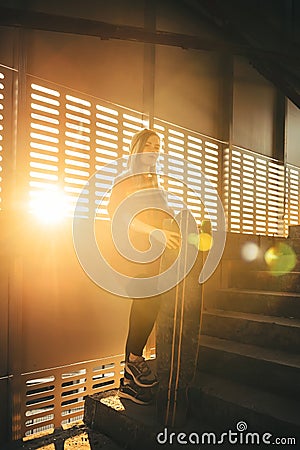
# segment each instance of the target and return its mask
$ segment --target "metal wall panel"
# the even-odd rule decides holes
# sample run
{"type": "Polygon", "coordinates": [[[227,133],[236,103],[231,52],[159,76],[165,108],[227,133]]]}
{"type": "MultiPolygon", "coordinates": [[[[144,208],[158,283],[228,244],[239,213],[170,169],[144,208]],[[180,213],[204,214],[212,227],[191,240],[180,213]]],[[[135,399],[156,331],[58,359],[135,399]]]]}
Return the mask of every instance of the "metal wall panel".
{"type": "Polygon", "coordinates": [[[163,150],[171,157],[166,166],[163,166],[162,174],[167,174],[166,180],[162,175],[162,184],[168,192],[168,199],[175,212],[179,212],[181,200],[186,203],[199,225],[204,218],[212,221],[213,228],[217,228],[217,214],[221,212],[217,210],[217,191],[221,196],[220,189],[222,183],[220,175],[221,171],[222,149],[222,142],[157,118],[154,119],[154,128],[161,137],[163,150]],[[202,174],[205,174],[211,184],[210,186],[203,182],[202,174]],[[188,162],[186,170],[183,168],[182,159],[188,162]],[[215,190],[215,192],[211,192],[211,185],[215,190]],[[206,204],[201,203],[200,198],[206,204]],[[209,208],[209,214],[205,208],[209,208]]]}
{"type": "Polygon", "coordinates": [[[286,154],[287,162],[293,165],[300,166],[300,153],[299,149],[300,135],[300,111],[293,103],[288,100],[287,103],[286,126],[286,154]]]}
{"type": "Polygon", "coordinates": [[[124,369],[124,365],[121,361],[120,357],[114,356],[77,363],[67,366],[55,367],[47,370],[23,374],[21,378],[22,385],[20,411],[20,420],[18,432],[19,436],[27,436],[32,437],[37,433],[43,431],[48,433],[61,426],[63,426],[73,421],[80,420],[83,416],[85,396],[93,394],[106,389],[112,389],[117,388],[124,369]]]}
{"type": "Polygon", "coordinates": [[[13,51],[13,47],[15,31],[14,29],[6,27],[0,27],[0,63],[9,67],[13,67],[14,63],[13,51]]]}
{"type": "Polygon", "coordinates": [[[68,87],[118,104],[122,104],[139,111],[143,110],[143,78],[144,44],[111,40],[106,41],[91,37],[67,35],[56,33],[48,33],[31,30],[28,34],[28,49],[27,68],[29,73],[43,79],[49,80],[68,87]]]}
{"type": "Polygon", "coordinates": [[[285,206],[285,217],[286,228],[285,230],[287,236],[288,234],[288,225],[300,225],[300,206],[299,202],[300,194],[300,167],[291,165],[292,164],[286,164],[285,189],[285,193],[286,197],[285,206]]]}
{"type": "Polygon", "coordinates": [[[1,425],[0,430],[0,447],[5,449],[4,443],[9,441],[9,420],[10,414],[8,396],[9,398],[9,388],[8,390],[9,383],[8,378],[0,378],[0,399],[1,403],[0,412],[0,421],[1,425]],[[2,446],[3,443],[3,448],[2,446]]]}
{"type": "MultiPolygon", "coordinates": [[[[0,256],[1,260],[0,271],[0,298],[1,296],[0,309],[1,312],[0,317],[0,377],[7,376],[8,374],[8,282],[9,264],[10,262],[5,251],[3,251],[4,244],[2,245],[0,256]]],[[[1,230],[5,230],[3,220],[0,219],[0,226],[1,230]]],[[[1,245],[3,241],[1,238],[1,245]]]]}
{"type": "Polygon", "coordinates": [[[0,255],[1,259],[0,272],[0,306],[1,310],[0,319],[0,377],[8,375],[9,371],[8,364],[8,332],[9,310],[9,303],[8,294],[9,284],[10,256],[9,252],[11,247],[11,232],[9,218],[9,205],[11,197],[12,173],[12,158],[13,154],[12,141],[12,115],[13,95],[12,97],[14,72],[4,66],[0,65],[0,231],[0,255]]]}
{"type": "MultiPolygon", "coordinates": [[[[85,361],[113,355],[123,355],[126,335],[130,300],[115,297],[100,288],[89,279],[78,262],[73,246],[70,220],[58,226],[43,227],[32,219],[29,223],[24,221],[24,226],[20,236],[20,251],[22,248],[23,274],[23,308],[22,373],[70,364],[79,361],[85,361]]],[[[105,242],[107,232],[99,221],[100,228],[99,233],[105,242]]]]}
{"type": "Polygon", "coordinates": [[[232,143],[237,146],[256,151],[267,156],[272,156],[273,146],[273,128],[275,101],[276,91],[272,84],[266,80],[252,68],[246,60],[236,57],[234,67],[233,115],[233,130],[232,143]]]}
{"type": "Polygon", "coordinates": [[[8,210],[11,193],[11,187],[13,183],[13,157],[14,151],[12,142],[13,134],[13,93],[15,72],[7,67],[0,64],[0,211],[8,210]]]}
{"type": "Polygon", "coordinates": [[[287,220],[284,224],[284,206],[285,184],[284,168],[283,164],[262,155],[240,148],[234,147],[225,150],[224,159],[224,206],[226,210],[228,218],[228,227],[231,232],[270,235],[284,235],[287,231],[287,220]]]}
{"type": "Polygon", "coordinates": [[[154,108],[156,117],[173,123],[177,123],[186,128],[211,136],[222,139],[219,135],[220,129],[219,93],[221,77],[218,58],[214,53],[186,50],[161,46],[156,49],[155,84],[155,103],[154,108]]]}

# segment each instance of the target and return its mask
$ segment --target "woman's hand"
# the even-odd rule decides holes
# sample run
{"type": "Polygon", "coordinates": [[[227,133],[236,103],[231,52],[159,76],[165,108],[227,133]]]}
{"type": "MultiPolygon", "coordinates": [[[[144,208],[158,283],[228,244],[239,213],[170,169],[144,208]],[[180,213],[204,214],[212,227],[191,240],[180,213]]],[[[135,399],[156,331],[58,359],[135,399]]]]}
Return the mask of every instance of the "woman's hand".
{"type": "Polygon", "coordinates": [[[175,249],[179,247],[180,243],[180,239],[181,237],[179,233],[173,231],[162,229],[157,228],[146,223],[136,218],[135,217],[131,224],[131,230],[139,232],[146,234],[150,237],[151,234],[156,240],[170,249],[175,249]]]}
{"type": "Polygon", "coordinates": [[[168,230],[156,229],[149,234],[152,236],[159,242],[164,245],[169,249],[176,249],[179,247],[180,243],[180,234],[176,232],[168,230]]]}

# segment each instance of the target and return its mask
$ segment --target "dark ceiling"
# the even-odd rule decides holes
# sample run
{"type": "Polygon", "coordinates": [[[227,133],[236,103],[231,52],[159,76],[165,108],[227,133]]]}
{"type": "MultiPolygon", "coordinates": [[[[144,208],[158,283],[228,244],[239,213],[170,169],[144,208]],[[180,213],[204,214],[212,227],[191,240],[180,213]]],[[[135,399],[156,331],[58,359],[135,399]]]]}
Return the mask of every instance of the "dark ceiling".
{"type": "Polygon", "coordinates": [[[300,108],[300,0],[182,0],[186,7],[192,10],[205,25],[211,27],[211,33],[219,39],[223,39],[241,49],[240,53],[247,57],[250,62],[264,77],[268,79],[296,105],[300,108]]]}
{"type": "MultiPolygon", "coordinates": [[[[104,39],[121,39],[198,49],[202,49],[243,55],[263,76],[269,80],[300,109],[300,0],[172,0],[170,7],[175,4],[193,16],[199,24],[199,33],[195,36],[153,30],[129,26],[109,24],[97,21],[41,13],[30,10],[17,10],[0,6],[0,25],[4,25],[88,35],[98,36],[104,39]]],[[[145,0],[145,6],[155,5],[155,0],[145,0]]]]}

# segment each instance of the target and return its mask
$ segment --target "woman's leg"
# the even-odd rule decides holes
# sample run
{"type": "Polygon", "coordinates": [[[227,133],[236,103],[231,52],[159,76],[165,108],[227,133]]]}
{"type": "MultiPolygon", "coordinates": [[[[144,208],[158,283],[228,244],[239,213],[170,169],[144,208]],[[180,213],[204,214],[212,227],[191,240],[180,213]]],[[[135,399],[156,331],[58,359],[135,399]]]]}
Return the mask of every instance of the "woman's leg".
{"type": "Polygon", "coordinates": [[[160,298],[158,297],[151,298],[139,299],[134,299],[132,303],[129,321],[129,328],[126,346],[126,359],[128,360],[130,353],[138,356],[142,356],[143,350],[150,334],[152,330],[158,314],[160,303],[160,298]]]}

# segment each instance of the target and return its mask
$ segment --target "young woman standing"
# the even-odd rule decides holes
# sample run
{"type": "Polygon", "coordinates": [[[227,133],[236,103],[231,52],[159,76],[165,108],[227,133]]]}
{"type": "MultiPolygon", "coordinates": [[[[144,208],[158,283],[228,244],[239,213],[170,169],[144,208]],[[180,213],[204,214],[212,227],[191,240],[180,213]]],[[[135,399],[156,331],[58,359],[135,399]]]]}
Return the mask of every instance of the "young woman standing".
{"type": "MultiPolygon", "coordinates": [[[[143,129],[134,135],[131,142],[127,169],[116,178],[112,189],[108,209],[111,220],[122,202],[125,206],[118,216],[117,227],[123,228],[123,232],[128,230],[129,239],[134,249],[140,252],[147,252],[155,241],[159,248],[177,249],[180,243],[180,233],[164,229],[164,220],[174,218],[174,212],[168,205],[166,192],[159,184],[156,166],[161,147],[159,135],[154,131],[149,129],[143,129]],[[126,203],[130,198],[139,212],[129,219],[131,208],[126,209],[126,203]]],[[[128,297],[133,297],[129,320],[129,326],[125,350],[125,366],[124,377],[121,381],[119,392],[120,397],[127,398],[139,404],[148,404],[151,400],[151,388],[158,384],[158,380],[143,357],[143,350],[156,320],[160,303],[159,295],[145,298],[134,298],[134,279],[152,277],[159,274],[161,256],[150,262],[140,262],[132,265],[131,269],[132,283],[128,283],[128,297]]]]}

